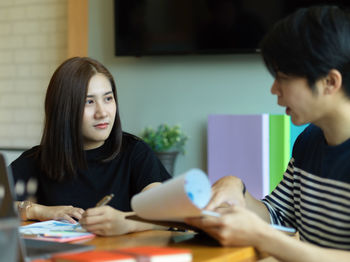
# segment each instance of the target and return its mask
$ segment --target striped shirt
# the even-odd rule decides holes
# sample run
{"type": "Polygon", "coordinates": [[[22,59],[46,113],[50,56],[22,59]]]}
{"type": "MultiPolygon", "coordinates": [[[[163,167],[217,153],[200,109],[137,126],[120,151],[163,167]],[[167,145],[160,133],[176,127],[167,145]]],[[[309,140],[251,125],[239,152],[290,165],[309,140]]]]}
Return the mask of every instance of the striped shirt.
{"type": "Polygon", "coordinates": [[[284,174],[283,179],[270,195],[262,200],[268,209],[270,213],[271,222],[277,224],[296,228],[299,232],[301,240],[321,246],[326,247],[350,250],[350,139],[337,146],[327,146],[322,130],[311,124],[298,138],[294,145],[292,157],[284,174]]]}

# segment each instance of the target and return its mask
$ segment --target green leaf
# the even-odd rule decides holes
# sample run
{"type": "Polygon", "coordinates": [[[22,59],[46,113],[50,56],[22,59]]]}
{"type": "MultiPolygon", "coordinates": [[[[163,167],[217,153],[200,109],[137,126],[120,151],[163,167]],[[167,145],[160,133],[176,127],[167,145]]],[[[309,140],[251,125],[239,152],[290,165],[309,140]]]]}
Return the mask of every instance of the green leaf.
{"type": "Polygon", "coordinates": [[[177,151],[183,154],[185,153],[185,146],[187,139],[188,141],[188,136],[183,133],[179,125],[171,126],[165,124],[161,124],[155,129],[148,127],[144,128],[140,135],[141,138],[156,152],[177,151]]]}

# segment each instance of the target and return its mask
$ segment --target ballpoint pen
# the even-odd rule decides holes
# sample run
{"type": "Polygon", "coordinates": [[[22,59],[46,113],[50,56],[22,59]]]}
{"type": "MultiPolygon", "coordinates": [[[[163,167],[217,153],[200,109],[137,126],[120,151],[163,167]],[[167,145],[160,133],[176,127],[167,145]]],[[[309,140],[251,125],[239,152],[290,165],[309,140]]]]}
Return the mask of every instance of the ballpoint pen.
{"type": "MultiPolygon", "coordinates": [[[[295,228],[287,227],[275,224],[270,224],[272,227],[280,231],[282,231],[288,234],[294,234],[296,233],[296,229],[295,228]]],[[[215,212],[207,210],[202,210],[202,215],[214,217],[219,217],[221,216],[220,213],[215,212]]]]}
{"type": "Polygon", "coordinates": [[[59,239],[64,238],[63,236],[59,235],[54,235],[42,233],[32,234],[20,233],[21,237],[30,238],[55,238],[59,239]]]}
{"type": "Polygon", "coordinates": [[[272,227],[280,231],[282,231],[288,234],[294,234],[296,233],[296,229],[294,228],[282,226],[274,224],[271,224],[272,227]]]}
{"type": "Polygon", "coordinates": [[[107,195],[100,200],[96,205],[96,207],[98,207],[103,206],[108,204],[114,196],[113,192],[112,194],[108,195],[107,195]]]}

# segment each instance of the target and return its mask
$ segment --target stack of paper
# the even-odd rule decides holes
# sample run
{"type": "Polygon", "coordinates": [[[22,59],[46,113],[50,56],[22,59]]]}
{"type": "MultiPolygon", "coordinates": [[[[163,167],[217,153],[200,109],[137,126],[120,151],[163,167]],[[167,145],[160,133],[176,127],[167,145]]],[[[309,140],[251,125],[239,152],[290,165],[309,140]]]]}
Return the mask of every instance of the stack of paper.
{"type": "Polygon", "coordinates": [[[41,222],[30,224],[31,225],[21,226],[19,229],[20,235],[25,238],[33,238],[47,241],[62,242],[68,242],[82,240],[91,238],[95,236],[94,234],[87,232],[83,229],[79,223],[73,224],[66,222],[59,221],[53,220],[41,222]]]}

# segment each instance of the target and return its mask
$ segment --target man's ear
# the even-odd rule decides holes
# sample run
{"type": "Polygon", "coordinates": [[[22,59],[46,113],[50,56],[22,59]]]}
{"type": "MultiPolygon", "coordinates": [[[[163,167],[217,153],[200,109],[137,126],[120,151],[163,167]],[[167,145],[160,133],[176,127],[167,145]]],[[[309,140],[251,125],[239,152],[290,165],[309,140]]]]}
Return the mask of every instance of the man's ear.
{"type": "Polygon", "coordinates": [[[331,94],[337,92],[341,89],[342,85],[342,76],[340,72],[336,69],[331,69],[328,74],[324,79],[323,84],[324,82],[324,94],[331,94]]]}

